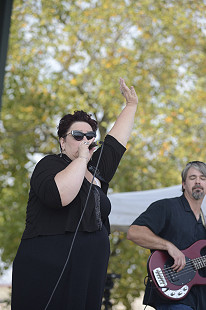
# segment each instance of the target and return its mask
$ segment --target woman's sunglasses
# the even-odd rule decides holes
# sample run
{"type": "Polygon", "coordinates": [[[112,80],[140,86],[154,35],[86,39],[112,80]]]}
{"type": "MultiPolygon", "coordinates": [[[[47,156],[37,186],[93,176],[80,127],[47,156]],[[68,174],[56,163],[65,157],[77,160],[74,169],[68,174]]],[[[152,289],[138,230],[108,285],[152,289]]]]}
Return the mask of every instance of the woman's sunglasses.
{"type": "Polygon", "coordinates": [[[83,140],[84,136],[86,136],[87,140],[91,140],[91,139],[96,137],[96,132],[92,131],[85,133],[82,132],[77,130],[72,130],[72,131],[64,136],[65,138],[66,136],[71,134],[75,140],[79,141],[83,140]]]}

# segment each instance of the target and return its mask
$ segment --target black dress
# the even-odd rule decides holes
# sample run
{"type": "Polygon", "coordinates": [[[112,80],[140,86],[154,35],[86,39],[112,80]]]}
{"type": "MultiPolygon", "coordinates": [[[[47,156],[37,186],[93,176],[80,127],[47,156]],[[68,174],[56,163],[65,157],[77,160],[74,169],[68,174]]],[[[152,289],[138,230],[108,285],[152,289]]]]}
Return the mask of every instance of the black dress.
{"type": "MultiPolygon", "coordinates": [[[[110,202],[104,190],[107,179],[109,174],[103,172],[107,165],[106,157],[113,158],[115,168],[112,175],[117,167],[121,157],[125,149],[113,137],[109,137],[109,141],[105,146],[105,151],[108,155],[103,154],[102,158],[103,162],[99,166],[103,187],[92,185],[92,190],[98,194],[97,199],[89,200],[86,218],[91,217],[98,219],[97,212],[98,210],[101,216],[95,225],[83,221],[77,234],[72,249],[70,258],[63,272],[74,235],[73,225],[69,215],[77,211],[81,199],[74,202],[74,207],[72,212],[72,205],[64,208],[53,209],[43,208],[40,202],[33,204],[31,210],[29,208],[29,202],[27,208],[27,221],[26,228],[13,264],[12,289],[12,310],[100,310],[101,306],[110,251],[107,222],[111,207],[110,202]],[[51,221],[56,217],[57,226],[52,226],[51,221]],[[99,206],[99,210],[95,207],[91,207],[92,202],[99,206]],[[43,218],[45,218],[45,224],[42,225],[43,218]],[[63,218],[58,214],[63,212],[63,218]],[[62,222],[63,229],[62,229],[60,224],[62,222]],[[93,202],[98,199],[98,203],[93,202]],[[38,220],[39,213],[41,215],[38,220]],[[110,144],[110,151],[108,148],[110,144]]],[[[88,181],[85,179],[83,187],[88,188],[88,181]]],[[[38,168],[38,175],[43,175],[43,172],[38,168]]],[[[31,191],[29,201],[33,201],[31,191]]],[[[111,161],[107,162],[111,168],[111,161]]],[[[42,202],[43,196],[39,195],[42,202]]],[[[38,188],[35,188],[35,192],[38,192],[38,188]]],[[[35,179],[37,174],[34,170],[35,179]]],[[[76,220],[74,217],[75,226],[76,228],[76,220]]],[[[34,185],[31,180],[31,187],[34,185]]],[[[85,198],[83,194],[80,198],[85,198]]]]}
{"type": "MultiPolygon", "coordinates": [[[[13,265],[13,283],[12,310],[44,310],[46,306],[66,261],[70,248],[74,233],[68,232],[68,233],[51,236],[40,236],[29,239],[23,239],[21,243],[13,265]]],[[[66,309],[77,310],[83,309],[94,310],[100,309],[110,249],[107,231],[103,224],[102,230],[94,232],[78,232],[72,251],[71,256],[66,268],[48,307],[48,310],[66,309]]],[[[104,209],[104,214],[108,215],[110,211],[110,204],[107,197],[99,188],[101,195],[101,209],[104,209]]]]}

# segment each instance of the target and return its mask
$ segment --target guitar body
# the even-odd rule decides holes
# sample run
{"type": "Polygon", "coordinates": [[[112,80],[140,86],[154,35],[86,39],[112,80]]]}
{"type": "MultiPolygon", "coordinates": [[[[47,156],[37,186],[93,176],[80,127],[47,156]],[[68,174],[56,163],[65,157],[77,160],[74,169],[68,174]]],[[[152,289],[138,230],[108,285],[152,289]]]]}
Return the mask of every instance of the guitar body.
{"type": "Polygon", "coordinates": [[[206,285],[206,277],[200,277],[198,270],[206,266],[206,256],[201,256],[200,252],[206,245],[206,240],[199,240],[192,245],[188,248],[182,251],[186,258],[186,266],[179,272],[174,271],[170,268],[173,264],[173,260],[166,251],[160,251],[158,250],[151,254],[148,261],[148,271],[153,283],[158,290],[161,295],[168,299],[175,300],[180,300],[186,297],[190,290],[192,286],[197,285],[206,285]]]}

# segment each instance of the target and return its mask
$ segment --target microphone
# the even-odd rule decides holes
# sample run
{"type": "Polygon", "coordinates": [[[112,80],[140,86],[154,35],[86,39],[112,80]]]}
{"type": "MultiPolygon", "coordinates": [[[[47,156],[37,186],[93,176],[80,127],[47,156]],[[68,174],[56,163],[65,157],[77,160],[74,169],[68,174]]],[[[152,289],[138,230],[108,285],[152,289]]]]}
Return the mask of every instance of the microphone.
{"type": "Polygon", "coordinates": [[[89,146],[89,150],[90,150],[95,147],[99,145],[102,145],[103,143],[103,141],[93,141],[89,146]]]}

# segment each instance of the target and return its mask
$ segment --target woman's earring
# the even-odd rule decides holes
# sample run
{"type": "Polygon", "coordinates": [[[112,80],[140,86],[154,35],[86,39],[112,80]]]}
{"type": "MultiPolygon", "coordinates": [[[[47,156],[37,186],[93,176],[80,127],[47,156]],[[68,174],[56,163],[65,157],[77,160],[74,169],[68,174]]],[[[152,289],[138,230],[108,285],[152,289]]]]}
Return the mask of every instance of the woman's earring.
{"type": "Polygon", "coordinates": [[[62,149],[60,144],[60,157],[62,157],[62,149]]]}

